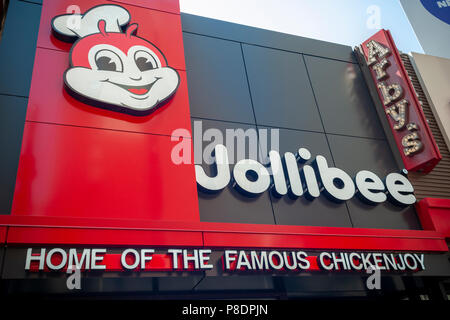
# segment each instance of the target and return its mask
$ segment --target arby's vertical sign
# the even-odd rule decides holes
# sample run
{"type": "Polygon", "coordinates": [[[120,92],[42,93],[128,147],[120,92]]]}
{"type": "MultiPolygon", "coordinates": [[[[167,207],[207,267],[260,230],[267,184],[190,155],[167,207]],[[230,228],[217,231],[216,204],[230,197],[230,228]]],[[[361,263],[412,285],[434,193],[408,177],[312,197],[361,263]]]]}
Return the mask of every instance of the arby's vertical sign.
{"type": "Polygon", "coordinates": [[[396,143],[406,169],[412,171],[430,172],[442,158],[429,127],[419,102],[391,35],[389,31],[383,29],[375,34],[361,45],[364,56],[377,90],[378,95],[382,104],[396,143]]]}

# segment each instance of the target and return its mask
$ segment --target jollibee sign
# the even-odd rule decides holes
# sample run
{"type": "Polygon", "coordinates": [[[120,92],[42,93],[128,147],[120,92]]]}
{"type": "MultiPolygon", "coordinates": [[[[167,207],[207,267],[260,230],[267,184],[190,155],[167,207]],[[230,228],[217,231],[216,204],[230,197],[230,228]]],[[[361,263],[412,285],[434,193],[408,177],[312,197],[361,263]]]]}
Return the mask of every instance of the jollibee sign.
{"type": "MultiPolygon", "coordinates": [[[[255,160],[249,159],[244,159],[237,162],[233,169],[233,187],[245,195],[256,196],[270,189],[278,196],[284,196],[288,194],[292,197],[299,197],[304,196],[311,201],[320,196],[322,190],[330,200],[338,202],[350,200],[356,193],[362,201],[374,205],[386,201],[388,197],[394,204],[403,205],[410,205],[416,202],[413,192],[413,187],[409,181],[404,175],[397,173],[389,173],[383,181],[371,171],[365,170],[359,171],[353,179],[341,169],[329,166],[325,157],[320,155],[316,156],[311,165],[304,165],[299,173],[297,162],[304,163],[312,158],[309,150],[301,147],[296,154],[289,152],[285,153],[283,158],[287,173],[286,177],[283,168],[283,162],[278,152],[273,150],[269,152],[271,175],[265,166],[255,160]]],[[[215,163],[217,174],[212,177],[207,176],[201,165],[196,165],[196,172],[197,182],[200,189],[207,192],[218,192],[227,186],[231,180],[227,148],[220,144],[215,146],[215,163]]]]}
{"type": "MultiPolygon", "coordinates": [[[[282,154],[275,149],[268,152],[270,162],[267,166],[255,160],[245,159],[232,166],[228,161],[228,149],[220,143],[215,146],[214,173],[208,175],[202,167],[192,162],[177,164],[170,159],[174,145],[181,140],[187,141],[188,149],[192,146],[191,120],[181,24],[178,1],[142,1],[137,5],[127,0],[118,0],[116,5],[100,0],[79,0],[80,13],[70,14],[65,9],[73,3],[69,0],[43,1],[41,22],[18,171],[11,214],[0,216],[0,237],[9,247],[23,251],[23,265],[27,271],[62,270],[73,265],[86,270],[136,270],[194,271],[219,266],[228,271],[362,270],[372,264],[394,271],[412,271],[426,268],[422,252],[442,252],[448,249],[444,239],[435,230],[403,230],[343,227],[215,222],[201,221],[198,193],[216,193],[213,198],[226,188],[237,190],[243,207],[264,192],[278,197],[305,198],[310,202],[323,196],[340,203],[356,197],[373,206],[388,201],[404,207],[417,202],[405,170],[378,176],[368,168],[352,175],[333,165],[322,155],[312,155],[303,141],[299,141],[298,148],[282,154]],[[180,127],[186,130],[175,137],[171,134],[180,127]],[[209,257],[220,251],[220,262],[209,257]]],[[[419,139],[407,138],[408,159],[414,161],[428,155],[428,144],[422,123],[412,117],[399,97],[396,118],[402,137],[416,124],[419,139]]],[[[339,204],[333,204],[322,210],[334,210],[339,204]]],[[[391,83],[385,78],[388,95],[391,83]]],[[[378,59],[382,56],[374,50],[373,56],[378,59]]],[[[410,105],[414,102],[405,96],[410,105]]]]}

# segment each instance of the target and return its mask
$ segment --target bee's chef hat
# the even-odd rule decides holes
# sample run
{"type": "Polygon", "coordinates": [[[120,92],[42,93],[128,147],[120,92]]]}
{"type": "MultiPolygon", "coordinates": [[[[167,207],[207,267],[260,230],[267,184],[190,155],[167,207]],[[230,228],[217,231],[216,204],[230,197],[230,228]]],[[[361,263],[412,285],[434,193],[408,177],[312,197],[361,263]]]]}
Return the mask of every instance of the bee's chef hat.
{"type": "Polygon", "coordinates": [[[92,34],[99,33],[98,22],[103,19],[106,23],[106,32],[122,32],[122,27],[127,25],[130,20],[130,13],[125,9],[116,5],[101,5],[92,8],[83,14],[67,14],[56,16],[52,21],[52,29],[55,36],[61,40],[71,42],[75,41],[77,38],[81,38],[92,34]]]}

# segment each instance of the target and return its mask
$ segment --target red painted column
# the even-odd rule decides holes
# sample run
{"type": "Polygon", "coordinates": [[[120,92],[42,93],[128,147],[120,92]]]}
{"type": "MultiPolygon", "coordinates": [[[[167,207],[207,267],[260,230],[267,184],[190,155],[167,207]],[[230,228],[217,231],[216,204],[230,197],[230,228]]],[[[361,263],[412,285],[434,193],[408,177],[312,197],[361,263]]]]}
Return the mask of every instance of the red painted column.
{"type": "Polygon", "coordinates": [[[150,115],[135,116],[99,108],[80,102],[68,94],[64,87],[63,73],[69,66],[69,51],[73,44],[60,41],[52,35],[51,19],[57,15],[72,13],[67,9],[75,3],[70,0],[53,1],[44,0],[22,147],[11,216],[35,217],[96,218],[125,220],[170,221],[199,222],[196,184],[193,164],[175,164],[171,159],[172,149],[181,138],[190,139],[190,118],[180,14],[178,0],[127,1],[84,0],[76,2],[82,13],[95,6],[103,4],[120,5],[130,13],[132,23],[138,23],[137,35],[151,42],[163,52],[169,65],[180,74],[180,84],[172,99],[150,115]],[[171,139],[172,131],[184,127],[184,136],[176,139],[171,139]]]}
{"type": "Polygon", "coordinates": [[[450,199],[426,198],[416,204],[416,208],[422,225],[425,230],[433,230],[441,234],[444,238],[450,239],[450,199]]]}

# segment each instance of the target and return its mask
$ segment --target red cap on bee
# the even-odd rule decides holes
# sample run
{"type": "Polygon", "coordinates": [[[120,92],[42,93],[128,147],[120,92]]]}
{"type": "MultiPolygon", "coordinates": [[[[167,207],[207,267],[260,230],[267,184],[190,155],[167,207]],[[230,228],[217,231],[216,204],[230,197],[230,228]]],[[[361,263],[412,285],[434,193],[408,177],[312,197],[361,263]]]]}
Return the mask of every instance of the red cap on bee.
{"type": "Polygon", "coordinates": [[[161,63],[161,67],[167,66],[167,61],[165,57],[158,48],[148,41],[135,35],[138,27],[138,24],[132,24],[127,27],[125,33],[119,32],[106,32],[106,23],[103,19],[98,22],[99,32],[79,39],[72,48],[71,52],[70,63],[71,67],[77,66],[82,67],[91,68],[88,57],[90,49],[96,45],[101,44],[108,44],[117,48],[123,52],[126,56],[131,47],[138,46],[143,46],[149,49],[157,56],[161,63]]]}

